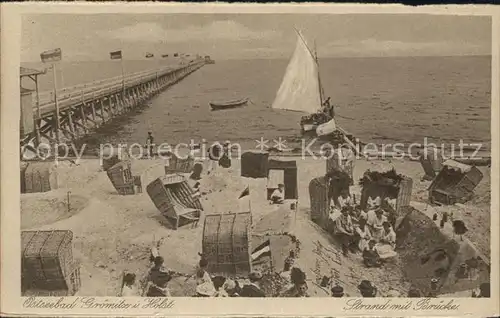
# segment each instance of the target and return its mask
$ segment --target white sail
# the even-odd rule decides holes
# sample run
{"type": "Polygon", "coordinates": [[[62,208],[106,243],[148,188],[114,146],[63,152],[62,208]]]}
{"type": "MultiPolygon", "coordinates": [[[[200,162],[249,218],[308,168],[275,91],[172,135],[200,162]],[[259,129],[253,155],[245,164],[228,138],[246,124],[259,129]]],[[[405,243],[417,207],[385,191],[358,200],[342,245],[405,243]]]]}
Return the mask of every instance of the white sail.
{"type": "Polygon", "coordinates": [[[306,44],[299,33],[295,50],[287,68],[280,87],[271,108],[278,109],[283,109],[310,113],[314,113],[320,110],[322,105],[318,72],[318,66],[316,61],[306,44]]]}

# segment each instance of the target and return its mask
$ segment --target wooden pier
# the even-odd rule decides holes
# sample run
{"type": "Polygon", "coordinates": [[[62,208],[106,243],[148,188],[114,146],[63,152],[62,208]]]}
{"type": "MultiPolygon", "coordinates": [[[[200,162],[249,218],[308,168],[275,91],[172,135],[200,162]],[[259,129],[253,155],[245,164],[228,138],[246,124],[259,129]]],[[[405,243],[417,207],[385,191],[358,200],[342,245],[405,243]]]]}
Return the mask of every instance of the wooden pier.
{"type": "MultiPolygon", "coordinates": [[[[43,142],[51,144],[69,142],[80,138],[88,134],[117,116],[128,112],[141,105],[145,102],[206,64],[205,60],[201,59],[188,64],[140,72],[93,82],[62,89],[55,91],[43,92],[23,98],[29,91],[22,87],[21,108],[21,130],[20,141],[21,147],[31,142],[35,148],[43,142]],[[34,116],[29,115],[31,109],[34,116]]],[[[32,74],[26,75],[21,72],[21,77],[27,76],[35,80],[32,74]]]]}

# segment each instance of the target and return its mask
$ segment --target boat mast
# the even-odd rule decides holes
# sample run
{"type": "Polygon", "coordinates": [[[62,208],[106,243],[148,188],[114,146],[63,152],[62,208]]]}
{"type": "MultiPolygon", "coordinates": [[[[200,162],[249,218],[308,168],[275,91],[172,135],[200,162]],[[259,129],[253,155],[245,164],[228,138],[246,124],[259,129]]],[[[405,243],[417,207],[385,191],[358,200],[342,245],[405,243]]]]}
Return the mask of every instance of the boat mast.
{"type": "Polygon", "coordinates": [[[324,96],[323,88],[321,82],[320,74],[319,69],[319,64],[317,55],[316,42],[315,40],[314,43],[314,56],[317,66],[317,72],[319,87],[319,91],[321,103],[322,106],[323,104],[324,100],[324,96]]]}

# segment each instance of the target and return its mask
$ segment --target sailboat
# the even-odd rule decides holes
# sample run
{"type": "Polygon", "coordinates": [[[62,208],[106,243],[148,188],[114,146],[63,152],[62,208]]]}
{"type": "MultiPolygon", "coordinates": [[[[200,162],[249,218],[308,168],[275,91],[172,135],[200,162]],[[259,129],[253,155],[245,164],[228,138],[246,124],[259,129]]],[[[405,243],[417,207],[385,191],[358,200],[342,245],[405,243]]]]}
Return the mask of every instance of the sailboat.
{"type": "Polygon", "coordinates": [[[296,29],[297,35],[297,41],[295,49],[287,67],[280,87],[277,92],[276,97],[272,105],[273,109],[296,111],[310,114],[301,118],[301,130],[303,134],[311,133],[320,136],[324,136],[332,134],[340,128],[336,125],[335,118],[331,118],[322,112],[323,102],[323,90],[320,77],[318,61],[316,52],[311,51],[300,31],[296,29]]]}

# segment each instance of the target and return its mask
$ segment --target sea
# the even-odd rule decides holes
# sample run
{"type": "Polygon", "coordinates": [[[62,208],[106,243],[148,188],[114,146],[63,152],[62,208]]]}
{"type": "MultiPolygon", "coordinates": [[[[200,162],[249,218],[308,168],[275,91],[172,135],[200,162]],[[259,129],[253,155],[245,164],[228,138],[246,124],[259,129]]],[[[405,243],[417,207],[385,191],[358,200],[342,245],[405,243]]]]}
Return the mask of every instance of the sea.
{"type": "MultiPolygon", "coordinates": [[[[331,58],[319,60],[321,80],[326,96],[330,96],[335,108],[338,124],[365,143],[384,144],[416,144],[433,143],[447,148],[453,145],[482,143],[482,150],[489,150],[491,142],[491,56],[468,56],[464,57],[387,57],[365,58],[331,58]]],[[[257,140],[268,140],[269,147],[281,140],[281,148],[298,148],[311,142],[301,140],[299,121],[302,113],[270,109],[286,69],[288,60],[272,59],[251,60],[216,60],[216,64],[204,66],[151,100],[143,107],[134,112],[116,119],[101,128],[85,140],[91,148],[101,143],[145,144],[148,131],[152,131],[156,143],[176,144],[180,143],[226,141],[240,144],[244,149],[259,147],[257,140]],[[230,100],[248,97],[250,101],[246,107],[212,112],[208,102],[230,100]]],[[[122,69],[120,61],[98,62],[65,62],[59,66],[57,76],[59,86],[70,86],[121,75],[122,69]]],[[[124,61],[124,73],[130,73],[162,66],[158,61],[124,61]]],[[[52,75],[50,71],[40,77],[39,87],[41,91],[53,89],[52,75]]],[[[42,65],[26,64],[28,68],[42,65]]]]}

